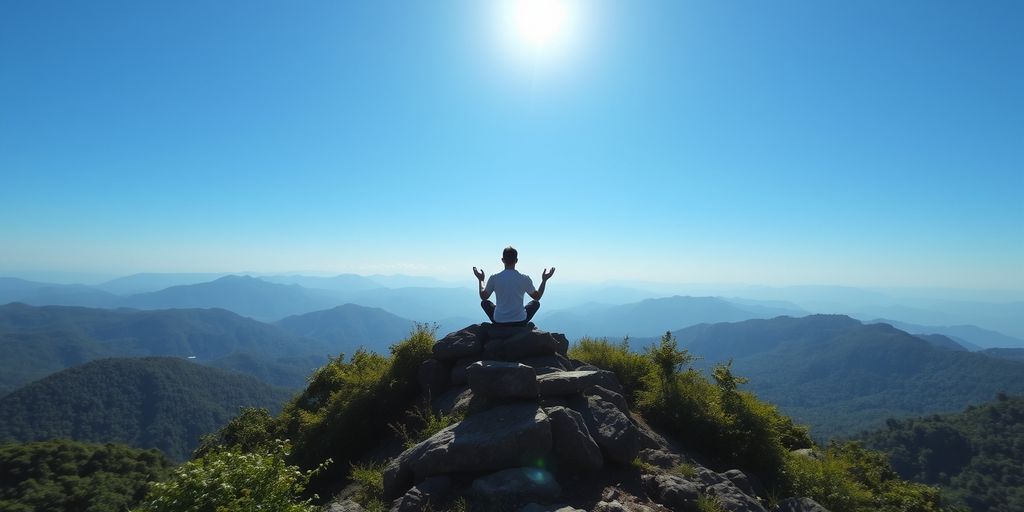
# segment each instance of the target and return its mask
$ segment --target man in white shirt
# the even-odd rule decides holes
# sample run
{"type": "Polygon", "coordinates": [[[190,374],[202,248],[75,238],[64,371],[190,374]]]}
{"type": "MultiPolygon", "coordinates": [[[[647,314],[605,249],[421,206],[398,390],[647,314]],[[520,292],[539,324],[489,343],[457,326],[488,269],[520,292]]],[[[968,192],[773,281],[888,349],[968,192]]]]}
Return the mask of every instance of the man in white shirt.
{"type": "Polygon", "coordinates": [[[482,307],[494,324],[526,323],[535,315],[540,306],[540,300],[544,293],[547,281],[553,276],[556,268],[544,269],[542,273],[542,281],[539,288],[535,289],[530,277],[515,270],[518,259],[517,250],[510,246],[503,249],[502,261],[505,267],[503,271],[493,275],[484,283],[485,273],[473,266],[473,271],[479,282],[479,292],[482,307]],[[533,300],[524,306],[524,294],[528,294],[533,300]],[[493,292],[496,296],[497,305],[488,299],[493,292]]]}

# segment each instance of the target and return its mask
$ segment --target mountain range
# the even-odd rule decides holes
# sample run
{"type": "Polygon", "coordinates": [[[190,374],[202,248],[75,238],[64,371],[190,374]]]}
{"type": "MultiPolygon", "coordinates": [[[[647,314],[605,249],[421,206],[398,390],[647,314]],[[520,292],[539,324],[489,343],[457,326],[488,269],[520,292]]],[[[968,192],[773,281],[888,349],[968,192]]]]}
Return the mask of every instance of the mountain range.
{"type": "Polygon", "coordinates": [[[1024,394],[1024,363],[939,346],[887,324],[866,324],[844,315],[812,315],[802,318],[782,317],[739,322],[697,325],[674,332],[681,344],[701,359],[698,363],[705,367],[731,361],[735,373],[750,379],[749,388],[799,421],[809,424],[820,439],[844,436],[881,425],[887,418],[957,411],[969,405],[986,401],[1000,392],[1024,394]]]}
{"type": "Polygon", "coordinates": [[[122,442],[138,448],[158,448],[174,460],[186,459],[198,444],[201,436],[218,428],[238,413],[240,406],[266,407],[277,411],[291,393],[273,388],[250,377],[200,365],[178,358],[101,359],[61,371],[14,391],[0,399],[0,440],[29,441],[60,438],[99,442],[122,442]]]}

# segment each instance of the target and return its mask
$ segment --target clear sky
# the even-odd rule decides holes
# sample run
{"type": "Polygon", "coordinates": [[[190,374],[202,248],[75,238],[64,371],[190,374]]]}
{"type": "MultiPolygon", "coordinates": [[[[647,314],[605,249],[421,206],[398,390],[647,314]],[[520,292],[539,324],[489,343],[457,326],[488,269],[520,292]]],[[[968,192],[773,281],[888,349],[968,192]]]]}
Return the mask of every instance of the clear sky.
{"type": "Polygon", "coordinates": [[[470,265],[497,271],[501,248],[510,243],[520,248],[522,267],[534,274],[552,264],[568,279],[642,279],[691,282],[1024,288],[1024,1],[592,1],[550,0],[526,26],[499,1],[86,1],[8,0],[0,3],[0,274],[54,270],[119,274],[147,271],[294,271],[422,274],[471,279],[470,265]]]}

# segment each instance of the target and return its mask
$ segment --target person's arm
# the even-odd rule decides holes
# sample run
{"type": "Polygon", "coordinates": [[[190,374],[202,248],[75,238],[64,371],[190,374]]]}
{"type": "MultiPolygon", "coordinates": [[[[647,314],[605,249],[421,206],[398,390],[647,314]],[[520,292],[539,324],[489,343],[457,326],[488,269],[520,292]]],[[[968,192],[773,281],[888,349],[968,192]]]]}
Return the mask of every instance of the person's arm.
{"type": "Polygon", "coordinates": [[[482,269],[479,270],[475,267],[473,267],[473,271],[478,280],[479,290],[479,295],[482,300],[487,300],[490,296],[492,292],[486,291],[484,283],[485,275],[482,269]]]}
{"type": "Polygon", "coordinates": [[[554,266],[549,269],[544,269],[542,273],[542,279],[541,283],[539,287],[536,291],[529,294],[533,299],[539,301],[542,297],[545,291],[546,286],[546,282],[552,277],[555,271],[554,266]]]}

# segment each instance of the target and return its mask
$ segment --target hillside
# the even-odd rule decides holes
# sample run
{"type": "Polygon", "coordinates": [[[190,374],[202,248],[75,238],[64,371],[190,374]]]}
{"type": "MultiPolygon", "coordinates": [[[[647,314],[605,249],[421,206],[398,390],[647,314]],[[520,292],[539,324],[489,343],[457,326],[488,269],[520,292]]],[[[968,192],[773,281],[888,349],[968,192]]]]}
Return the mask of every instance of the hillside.
{"type": "Polygon", "coordinates": [[[277,409],[287,398],[288,394],[246,376],[239,375],[173,358],[144,358],[140,359],[103,359],[61,371],[16,390],[0,399],[0,440],[27,441],[61,438],[97,442],[122,442],[138,448],[158,448],[170,457],[179,460],[186,458],[197,445],[202,435],[214,431],[236,414],[241,406],[259,406],[277,409]]]}
{"type": "Polygon", "coordinates": [[[799,311],[753,304],[741,304],[717,297],[700,297],[674,296],[664,298],[650,299],[622,305],[592,305],[553,312],[539,316],[539,320],[552,329],[565,333],[573,340],[583,336],[634,337],[650,337],[662,335],[665,330],[682,328],[701,323],[730,322],[758,318],[769,318],[786,314],[800,314],[799,311]]]}
{"type": "Polygon", "coordinates": [[[144,496],[150,482],[164,478],[169,474],[172,463],[157,450],[142,450],[119,444],[95,444],[64,440],[53,440],[27,443],[0,443],[0,510],[7,512],[70,511],[83,512],[123,511],[135,506],[144,496]]]}
{"type": "Polygon", "coordinates": [[[195,357],[199,362],[207,362],[238,354],[249,354],[265,362],[273,362],[278,359],[306,355],[325,356],[331,351],[319,342],[286,333],[274,326],[261,323],[225,310],[207,309],[144,311],[122,309],[114,310],[58,306],[35,307],[22,304],[0,305],[0,348],[5,356],[0,361],[0,394],[64,368],[102,357],[130,357],[153,356],[195,357]]]}
{"type": "Polygon", "coordinates": [[[997,401],[970,407],[960,413],[887,422],[886,428],[860,435],[868,446],[888,453],[893,466],[904,478],[928,484],[941,486],[947,495],[977,511],[1008,512],[1024,510],[1024,397],[999,395],[997,401]]]}
{"type": "Polygon", "coordinates": [[[287,317],[275,323],[282,330],[296,336],[304,337],[320,341],[334,353],[352,354],[357,348],[361,347],[381,353],[386,352],[389,344],[409,334],[414,326],[413,321],[397,316],[379,308],[373,308],[350,304],[345,304],[331,309],[287,317]]]}
{"type": "Polygon", "coordinates": [[[802,318],[779,317],[774,319],[692,326],[674,333],[694,355],[702,357],[704,366],[733,359],[733,369],[751,379],[751,389],[801,422],[809,424],[818,439],[850,435],[865,429],[879,427],[888,417],[903,417],[960,410],[969,405],[984,402],[999,392],[1024,393],[1024,364],[966,352],[934,347],[930,343],[885,324],[866,324],[842,315],[814,315],[802,318]]]}

